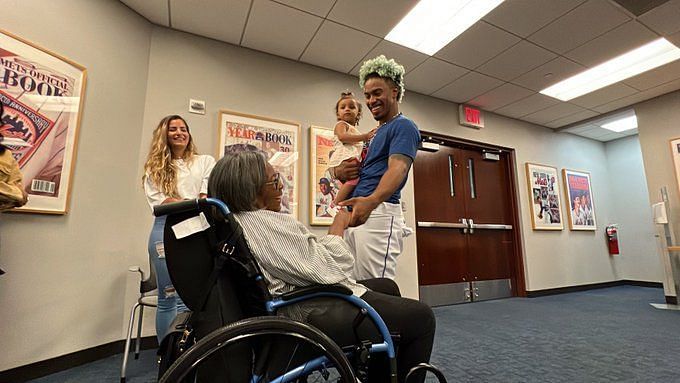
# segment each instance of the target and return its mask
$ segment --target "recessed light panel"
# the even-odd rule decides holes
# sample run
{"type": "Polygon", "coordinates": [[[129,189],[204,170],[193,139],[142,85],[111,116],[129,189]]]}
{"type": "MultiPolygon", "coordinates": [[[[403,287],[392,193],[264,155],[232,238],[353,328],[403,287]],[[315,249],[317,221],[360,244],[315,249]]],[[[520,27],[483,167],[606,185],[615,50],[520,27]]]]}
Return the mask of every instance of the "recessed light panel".
{"type": "Polygon", "coordinates": [[[660,38],[590,69],[571,77],[540,91],[543,94],[563,101],[567,101],[610,85],[674,61],[680,58],[680,49],[664,38],[660,38]]]}
{"type": "Polygon", "coordinates": [[[505,0],[421,0],[392,30],[384,39],[431,56],[438,51],[503,2],[505,0]]]}

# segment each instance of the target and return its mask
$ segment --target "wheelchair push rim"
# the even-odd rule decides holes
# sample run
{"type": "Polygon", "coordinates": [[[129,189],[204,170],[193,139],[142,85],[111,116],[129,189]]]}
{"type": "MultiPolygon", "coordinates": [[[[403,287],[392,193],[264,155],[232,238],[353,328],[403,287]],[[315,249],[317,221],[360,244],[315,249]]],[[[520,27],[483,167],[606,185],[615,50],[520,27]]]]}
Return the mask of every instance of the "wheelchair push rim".
{"type": "MultiPolygon", "coordinates": [[[[246,319],[218,329],[205,336],[172,364],[161,378],[158,383],[168,383],[181,382],[191,371],[197,371],[201,364],[217,352],[236,346],[241,342],[250,342],[253,338],[274,337],[283,337],[303,343],[320,354],[314,358],[301,364],[290,365],[295,355],[290,355],[284,374],[279,376],[265,376],[249,375],[249,381],[244,383],[278,383],[297,382],[311,374],[315,373],[328,380],[328,368],[336,370],[332,377],[338,379],[333,382],[346,383],[355,383],[356,379],[350,364],[342,350],[327,336],[314,327],[282,317],[257,317],[246,319]]],[[[254,362],[246,368],[251,369],[258,363],[254,362]]],[[[296,342],[295,350],[301,344],[296,342]]],[[[250,349],[251,345],[247,344],[244,346],[250,349]]]]}

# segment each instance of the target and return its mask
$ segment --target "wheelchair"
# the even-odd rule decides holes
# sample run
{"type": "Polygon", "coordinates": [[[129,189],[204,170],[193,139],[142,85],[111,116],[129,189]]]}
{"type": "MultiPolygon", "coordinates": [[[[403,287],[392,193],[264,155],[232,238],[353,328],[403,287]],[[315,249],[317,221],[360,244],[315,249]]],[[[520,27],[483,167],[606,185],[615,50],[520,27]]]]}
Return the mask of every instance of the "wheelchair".
{"type": "MultiPolygon", "coordinates": [[[[336,285],[319,285],[301,288],[275,298],[270,295],[261,271],[246,242],[241,229],[226,205],[218,199],[206,198],[155,206],[154,211],[155,216],[168,215],[164,235],[166,262],[175,289],[191,312],[191,330],[184,329],[184,338],[191,333],[197,340],[169,366],[159,379],[159,383],[190,382],[235,382],[252,383],[331,382],[350,383],[374,381],[373,376],[367,376],[368,365],[373,354],[380,353],[387,355],[389,369],[381,379],[395,383],[397,379],[395,342],[386,325],[376,310],[345,287],[336,285]],[[374,324],[382,340],[376,343],[357,338],[357,344],[341,347],[315,327],[277,314],[280,309],[315,298],[332,298],[346,300],[360,309],[355,322],[360,322],[367,318],[374,324]]],[[[446,383],[443,374],[431,365],[423,363],[411,369],[406,378],[431,371],[439,381],[446,383]]]]}

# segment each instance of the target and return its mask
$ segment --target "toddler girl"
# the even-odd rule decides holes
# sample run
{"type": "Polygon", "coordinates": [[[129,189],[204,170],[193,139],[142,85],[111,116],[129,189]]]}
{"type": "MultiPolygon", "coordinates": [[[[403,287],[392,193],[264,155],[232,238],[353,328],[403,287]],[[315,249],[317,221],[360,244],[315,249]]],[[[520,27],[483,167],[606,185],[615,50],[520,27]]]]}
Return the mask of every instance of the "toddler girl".
{"type": "MultiPolygon", "coordinates": [[[[347,91],[341,93],[341,97],[336,103],[335,109],[337,120],[334,130],[334,144],[333,153],[329,161],[329,168],[337,166],[343,161],[352,158],[356,158],[361,161],[361,154],[364,146],[364,142],[368,142],[375,134],[375,128],[367,133],[361,133],[356,127],[361,117],[361,104],[356,100],[351,92],[347,91]]],[[[350,197],[359,180],[358,178],[344,183],[337,194],[333,204],[336,204],[350,197]]]]}

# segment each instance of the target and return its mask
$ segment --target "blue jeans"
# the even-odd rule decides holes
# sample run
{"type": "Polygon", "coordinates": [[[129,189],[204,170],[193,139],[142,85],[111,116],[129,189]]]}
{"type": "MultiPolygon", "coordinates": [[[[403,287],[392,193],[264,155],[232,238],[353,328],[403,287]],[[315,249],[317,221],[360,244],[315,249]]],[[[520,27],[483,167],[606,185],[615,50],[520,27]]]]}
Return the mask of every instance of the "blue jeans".
{"type": "Polygon", "coordinates": [[[189,311],[175,290],[170,278],[165,259],[163,239],[163,234],[166,218],[166,216],[155,218],[154,224],[150,236],[148,244],[148,249],[150,260],[155,267],[158,290],[158,303],[156,317],[156,331],[159,344],[167,332],[172,321],[178,312],[189,311]]]}

